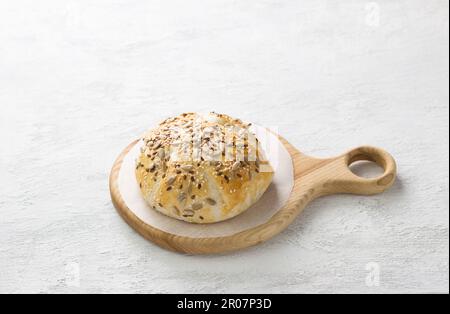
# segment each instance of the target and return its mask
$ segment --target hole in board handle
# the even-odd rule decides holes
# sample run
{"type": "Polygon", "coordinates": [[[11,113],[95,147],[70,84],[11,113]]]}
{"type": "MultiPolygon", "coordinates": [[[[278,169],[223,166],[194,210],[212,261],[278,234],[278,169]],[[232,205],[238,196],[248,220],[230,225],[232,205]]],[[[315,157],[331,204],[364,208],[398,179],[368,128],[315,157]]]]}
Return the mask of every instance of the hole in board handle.
{"type": "Polygon", "coordinates": [[[357,160],[359,161],[355,161],[349,165],[349,169],[356,175],[362,178],[371,179],[380,177],[384,173],[384,169],[379,165],[375,162],[364,160],[357,160]]]}

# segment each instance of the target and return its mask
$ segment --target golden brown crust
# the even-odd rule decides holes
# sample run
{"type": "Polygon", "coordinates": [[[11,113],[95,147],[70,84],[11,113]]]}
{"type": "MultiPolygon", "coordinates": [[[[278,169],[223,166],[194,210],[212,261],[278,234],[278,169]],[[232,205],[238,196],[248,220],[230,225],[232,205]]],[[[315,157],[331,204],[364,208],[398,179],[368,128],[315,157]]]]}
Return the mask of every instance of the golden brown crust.
{"type": "Polygon", "coordinates": [[[202,115],[194,113],[186,113],[174,118],[165,119],[156,129],[151,130],[144,136],[140,155],[136,165],[136,177],[145,200],[152,208],[172,217],[190,222],[201,223],[211,223],[231,218],[245,210],[258,200],[269,186],[273,176],[273,171],[268,162],[263,160],[263,154],[258,141],[249,131],[249,126],[226,115],[213,113],[202,115]]]}

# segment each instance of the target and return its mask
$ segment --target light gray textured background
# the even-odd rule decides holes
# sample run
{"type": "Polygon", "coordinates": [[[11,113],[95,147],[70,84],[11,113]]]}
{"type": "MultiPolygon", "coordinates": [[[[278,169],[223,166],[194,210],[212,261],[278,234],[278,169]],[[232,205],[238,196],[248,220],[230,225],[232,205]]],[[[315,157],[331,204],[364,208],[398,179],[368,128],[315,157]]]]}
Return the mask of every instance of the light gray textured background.
{"type": "Polygon", "coordinates": [[[448,1],[287,1],[273,0],[247,1],[74,1],[0,1],[0,292],[355,292],[449,292],[449,91],[448,1]],[[282,134],[305,153],[322,157],[331,156],[363,143],[381,146],[393,154],[399,163],[399,180],[389,192],[374,197],[332,196],[314,202],[286,231],[265,244],[232,254],[211,256],[186,256],[165,251],[144,240],[123,222],[111,205],[108,187],[109,170],[116,156],[135,136],[166,117],[186,111],[221,111],[262,125],[277,126],[282,134]],[[365,277],[378,268],[379,285],[365,277]]]}

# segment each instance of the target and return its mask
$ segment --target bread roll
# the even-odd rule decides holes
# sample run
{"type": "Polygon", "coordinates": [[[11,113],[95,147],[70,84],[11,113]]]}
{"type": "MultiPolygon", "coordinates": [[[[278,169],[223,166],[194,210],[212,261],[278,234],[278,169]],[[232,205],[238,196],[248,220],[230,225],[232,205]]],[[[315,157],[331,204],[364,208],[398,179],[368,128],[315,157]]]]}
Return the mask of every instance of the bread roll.
{"type": "Polygon", "coordinates": [[[151,208],[171,217],[193,223],[212,223],[222,221],[233,217],[246,210],[262,196],[272,181],[273,170],[265,158],[259,143],[253,134],[249,132],[249,125],[223,114],[211,113],[204,115],[193,113],[186,113],[177,117],[166,119],[156,128],[149,131],[142,139],[141,153],[136,162],[136,177],[143,196],[151,208]]]}

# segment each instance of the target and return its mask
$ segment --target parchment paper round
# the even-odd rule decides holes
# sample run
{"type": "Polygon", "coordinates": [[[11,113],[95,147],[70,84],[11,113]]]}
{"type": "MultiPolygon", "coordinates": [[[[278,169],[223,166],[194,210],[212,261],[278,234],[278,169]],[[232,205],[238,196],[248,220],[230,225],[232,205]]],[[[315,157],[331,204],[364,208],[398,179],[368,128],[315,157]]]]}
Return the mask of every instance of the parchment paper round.
{"type": "Polygon", "coordinates": [[[143,144],[140,140],[124,158],[119,175],[118,184],[121,195],[126,205],[139,219],[153,227],[172,234],[195,238],[228,236],[257,226],[266,222],[279,210],[285,205],[293,188],[294,180],[292,158],[284,146],[273,133],[262,127],[254,125],[251,129],[256,135],[262,146],[268,159],[275,171],[272,183],[259,201],[244,212],[233,218],[225,221],[209,224],[195,224],[186,222],[169,217],[149,207],[142,197],[135,175],[135,161],[140,153],[140,148],[143,144]]]}

